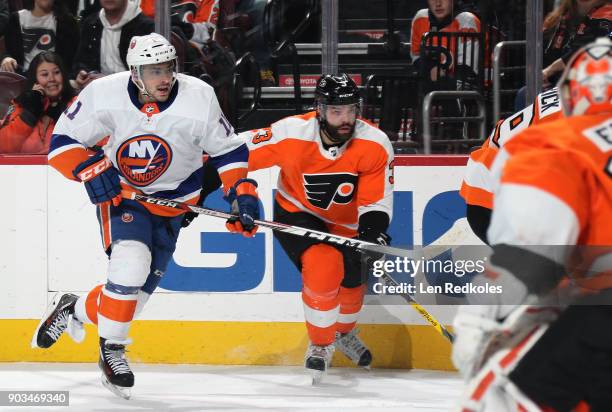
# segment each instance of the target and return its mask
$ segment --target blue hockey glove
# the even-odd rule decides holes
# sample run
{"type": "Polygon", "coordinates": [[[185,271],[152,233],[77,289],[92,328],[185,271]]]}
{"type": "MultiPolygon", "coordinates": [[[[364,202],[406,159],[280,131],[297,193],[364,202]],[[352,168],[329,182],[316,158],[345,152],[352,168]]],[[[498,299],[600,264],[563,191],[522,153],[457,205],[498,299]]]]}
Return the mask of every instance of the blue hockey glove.
{"type": "Polygon", "coordinates": [[[92,203],[99,204],[110,201],[117,207],[122,200],[121,193],[121,189],[118,171],[113,166],[112,162],[100,150],[100,152],[81,163],[74,169],[73,174],[76,178],[83,182],[92,203]]]}
{"type": "Polygon", "coordinates": [[[257,225],[255,225],[254,220],[259,219],[259,205],[257,191],[257,182],[252,179],[239,179],[229,191],[225,198],[229,203],[231,208],[230,213],[237,215],[227,220],[226,225],[227,229],[233,233],[241,233],[246,237],[253,237],[258,229],[257,225]]]}

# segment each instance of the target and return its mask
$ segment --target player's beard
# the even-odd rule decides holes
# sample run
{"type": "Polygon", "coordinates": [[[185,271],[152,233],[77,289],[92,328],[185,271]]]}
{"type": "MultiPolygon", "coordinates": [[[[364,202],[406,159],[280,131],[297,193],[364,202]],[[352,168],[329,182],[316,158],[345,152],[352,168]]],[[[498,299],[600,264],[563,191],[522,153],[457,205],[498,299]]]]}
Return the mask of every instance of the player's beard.
{"type": "Polygon", "coordinates": [[[333,126],[328,123],[326,124],[325,131],[328,136],[329,140],[336,144],[340,144],[344,143],[350,139],[353,135],[356,127],[356,122],[351,123],[344,123],[338,126],[333,126]],[[347,132],[340,133],[339,129],[347,126],[351,129],[347,132]]]}

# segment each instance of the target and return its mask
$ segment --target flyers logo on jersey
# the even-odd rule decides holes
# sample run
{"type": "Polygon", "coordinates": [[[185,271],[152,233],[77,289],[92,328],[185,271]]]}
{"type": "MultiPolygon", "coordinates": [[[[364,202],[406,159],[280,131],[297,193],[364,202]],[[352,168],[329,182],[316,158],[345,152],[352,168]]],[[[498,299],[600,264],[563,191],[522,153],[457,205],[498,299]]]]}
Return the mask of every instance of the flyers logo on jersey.
{"type": "Polygon", "coordinates": [[[121,145],[117,151],[117,164],[123,176],[130,184],[141,187],[149,185],[159,178],[168,168],[172,160],[172,151],[169,145],[161,137],[154,135],[142,135],[128,139],[121,145]]]}
{"type": "Polygon", "coordinates": [[[330,174],[305,174],[303,175],[306,198],[314,206],[326,210],[330,207],[332,203],[341,204],[347,204],[352,201],[357,183],[358,175],[347,173],[334,173],[330,174]]]}

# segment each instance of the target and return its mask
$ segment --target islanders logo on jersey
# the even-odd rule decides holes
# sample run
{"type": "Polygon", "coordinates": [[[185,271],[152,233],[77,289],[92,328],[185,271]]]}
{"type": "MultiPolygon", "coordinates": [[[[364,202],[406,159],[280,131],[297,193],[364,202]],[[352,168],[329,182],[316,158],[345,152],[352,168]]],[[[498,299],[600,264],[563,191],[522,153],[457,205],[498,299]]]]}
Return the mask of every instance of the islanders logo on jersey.
{"type": "Polygon", "coordinates": [[[172,151],[168,143],[160,137],[152,134],[148,134],[130,138],[120,145],[117,151],[117,164],[123,176],[130,184],[138,187],[142,187],[150,185],[162,175],[168,168],[172,160],[172,151]]]}
{"type": "Polygon", "coordinates": [[[328,210],[332,203],[341,204],[347,204],[351,202],[356,189],[358,176],[350,173],[331,173],[327,174],[305,174],[303,175],[306,198],[313,206],[328,210]]]}

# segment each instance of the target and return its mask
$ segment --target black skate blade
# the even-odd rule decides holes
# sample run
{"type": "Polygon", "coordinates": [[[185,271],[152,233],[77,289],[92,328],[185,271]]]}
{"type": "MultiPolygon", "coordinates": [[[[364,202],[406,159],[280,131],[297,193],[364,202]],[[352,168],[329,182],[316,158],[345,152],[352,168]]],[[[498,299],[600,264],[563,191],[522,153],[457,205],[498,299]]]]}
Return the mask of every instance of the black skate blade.
{"type": "Polygon", "coordinates": [[[38,346],[37,338],[39,331],[42,326],[47,319],[56,308],[60,302],[61,298],[64,294],[63,292],[57,292],[54,296],[52,300],[44,314],[41,318],[41,320],[38,325],[34,332],[31,342],[31,348],[38,348],[45,349],[38,346]]]}
{"type": "Polygon", "coordinates": [[[117,396],[128,401],[131,397],[131,389],[129,388],[116,386],[109,381],[106,376],[102,372],[101,380],[104,387],[117,396]]]}

